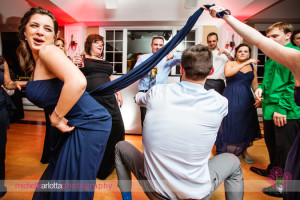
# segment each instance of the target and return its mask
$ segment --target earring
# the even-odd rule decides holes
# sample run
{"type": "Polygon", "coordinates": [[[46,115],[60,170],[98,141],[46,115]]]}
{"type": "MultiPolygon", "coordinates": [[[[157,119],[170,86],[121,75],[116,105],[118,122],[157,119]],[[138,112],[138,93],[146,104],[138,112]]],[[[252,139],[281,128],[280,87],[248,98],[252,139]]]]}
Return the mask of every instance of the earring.
{"type": "Polygon", "coordinates": [[[26,42],[27,38],[25,34],[24,37],[26,38],[24,38],[26,42]]]}

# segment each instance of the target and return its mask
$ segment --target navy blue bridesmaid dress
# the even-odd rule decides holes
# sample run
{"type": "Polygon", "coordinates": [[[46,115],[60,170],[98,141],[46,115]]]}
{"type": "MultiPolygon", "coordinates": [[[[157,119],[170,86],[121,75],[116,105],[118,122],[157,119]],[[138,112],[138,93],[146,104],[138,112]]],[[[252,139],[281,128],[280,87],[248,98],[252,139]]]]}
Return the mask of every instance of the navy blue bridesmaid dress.
{"type": "MultiPolygon", "coordinates": [[[[68,121],[68,125],[76,127],[71,133],[62,133],[54,127],[51,128],[51,150],[50,154],[49,165],[42,176],[40,183],[54,183],[61,180],[63,181],[59,183],[67,183],[73,180],[80,184],[84,179],[85,183],[96,184],[96,176],[104,154],[111,127],[111,116],[104,107],[99,104],[85,91],[80,98],[65,117],[68,121]]],[[[45,109],[47,113],[52,113],[58,101],[63,84],[63,82],[56,78],[52,79],[31,81],[27,83],[26,92],[27,98],[36,105],[45,109]]],[[[56,191],[46,192],[37,189],[32,199],[73,200],[92,200],[94,195],[94,190],[91,189],[87,191],[73,190],[69,192],[56,191]]]]}
{"type": "Polygon", "coordinates": [[[255,100],[252,92],[250,87],[254,76],[253,70],[253,66],[251,64],[252,70],[246,73],[240,71],[234,75],[226,78],[227,86],[222,94],[228,99],[228,115],[224,118],[219,130],[216,142],[217,153],[232,153],[238,156],[242,154],[252,142],[256,139],[261,138],[261,134],[258,119],[256,108],[254,106],[255,100]]]}
{"type": "MultiPolygon", "coordinates": [[[[7,134],[6,132],[9,126],[9,113],[7,109],[6,104],[5,92],[3,88],[1,87],[0,88],[0,196],[4,195],[6,192],[6,187],[4,186],[5,172],[5,152],[6,148],[7,134]]],[[[0,69],[0,85],[2,85],[4,83],[4,79],[3,70],[0,69]]]]}
{"type": "MultiPolygon", "coordinates": [[[[11,114],[15,109],[15,107],[12,101],[6,92],[1,86],[0,89],[0,197],[1,197],[5,194],[7,190],[5,186],[4,187],[5,173],[5,158],[6,150],[7,134],[7,130],[9,127],[11,114]]],[[[0,67],[0,86],[3,85],[4,81],[4,69],[0,67]]]]}
{"type": "MultiPolygon", "coordinates": [[[[287,157],[285,168],[286,179],[292,179],[290,180],[284,180],[287,181],[286,188],[284,188],[287,192],[284,193],[284,200],[299,200],[300,198],[300,130],[297,135],[296,139],[291,148],[287,157]]],[[[298,106],[300,106],[300,87],[295,87],[295,101],[298,106]]]]}

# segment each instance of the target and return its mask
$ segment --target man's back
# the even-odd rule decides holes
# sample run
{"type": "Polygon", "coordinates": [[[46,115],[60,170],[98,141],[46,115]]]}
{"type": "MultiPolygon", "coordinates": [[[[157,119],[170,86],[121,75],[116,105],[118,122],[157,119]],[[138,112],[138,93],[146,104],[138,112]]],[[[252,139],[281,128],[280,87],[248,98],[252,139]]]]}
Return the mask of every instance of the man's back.
{"type": "Polygon", "coordinates": [[[207,163],[213,146],[215,141],[218,129],[223,118],[227,113],[227,100],[212,89],[208,91],[204,89],[203,85],[184,81],[183,82],[165,85],[157,85],[149,91],[146,98],[147,104],[147,113],[144,124],[143,135],[143,147],[145,158],[145,175],[153,186],[160,193],[166,196],[173,197],[197,198],[206,196],[210,191],[210,180],[208,167],[207,163]]]}

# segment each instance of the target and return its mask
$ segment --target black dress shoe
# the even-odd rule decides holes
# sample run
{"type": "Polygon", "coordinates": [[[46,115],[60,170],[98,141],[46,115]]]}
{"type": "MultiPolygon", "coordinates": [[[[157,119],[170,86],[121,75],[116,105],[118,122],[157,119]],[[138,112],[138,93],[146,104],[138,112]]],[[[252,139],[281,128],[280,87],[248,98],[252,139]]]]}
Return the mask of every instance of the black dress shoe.
{"type": "Polygon", "coordinates": [[[283,198],[283,193],[279,191],[276,185],[274,185],[269,187],[263,188],[263,193],[265,193],[267,195],[280,198],[283,198]]]}
{"type": "Polygon", "coordinates": [[[267,170],[261,169],[254,167],[250,167],[250,170],[255,173],[262,176],[267,177],[269,176],[269,172],[267,170]]]}

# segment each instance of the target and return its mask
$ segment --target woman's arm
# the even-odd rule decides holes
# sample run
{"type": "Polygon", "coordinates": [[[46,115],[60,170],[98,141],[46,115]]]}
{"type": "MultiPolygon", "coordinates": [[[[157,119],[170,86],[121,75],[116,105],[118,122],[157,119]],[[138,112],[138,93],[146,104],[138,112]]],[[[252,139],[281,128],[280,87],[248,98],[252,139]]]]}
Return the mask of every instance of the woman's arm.
{"type": "Polygon", "coordinates": [[[257,73],[255,68],[253,68],[254,78],[252,81],[251,86],[252,90],[253,90],[254,93],[258,87],[258,82],[257,73]]]}
{"type": "Polygon", "coordinates": [[[24,85],[19,82],[13,81],[12,81],[10,76],[9,69],[7,62],[5,60],[4,65],[4,87],[9,90],[12,90],[17,89],[21,90],[21,84],[22,86],[24,85]]]}
{"type": "MultiPolygon", "coordinates": [[[[275,61],[287,67],[293,72],[296,79],[300,81],[300,51],[290,48],[284,46],[272,40],[265,37],[255,29],[241,22],[232,16],[230,15],[224,15],[223,19],[242,37],[246,40],[255,45],[263,52],[269,57],[275,61]]],[[[209,9],[211,16],[216,17],[216,13],[225,9],[219,6],[214,6],[209,9]]]]}
{"type": "MultiPolygon", "coordinates": [[[[252,81],[251,86],[253,93],[257,90],[258,86],[258,82],[257,73],[255,68],[253,68],[254,78],[252,81]]],[[[254,105],[256,108],[260,107],[262,102],[261,100],[256,98],[256,100],[254,104],[254,105]]]]}
{"type": "Polygon", "coordinates": [[[227,62],[224,69],[224,73],[226,77],[230,77],[234,75],[239,72],[242,68],[250,64],[250,63],[254,63],[257,64],[258,60],[256,59],[251,59],[247,60],[247,61],[243,63],[239,63],[234,61],[230,62],[227,62]]]}
{"type": "MultiPolygon", "coordinates": [[[[117,96],[117,102],[118,102],[120,107],[122,107],[123,103],[122,95],[120,91],[118,91],[115,93],[117,96]]],[[[111,81],[115,80],[114,79],[113,75],[111,75],[110,78],[111,81]]]]}
{"type": "Polygon", "coordinates": [[[67,120],[64,117],[76,103],[82,95],[86,88],[86,79],[79,69],[69,60],[63,52],[53,45],[49,45],[42,48],[39,52],[39,56],[41,63],[49,72],[49,73],[58,78],[64,82],[58,102],[53,112],[50,117],[51,123],[63,132],[71,131],[75,127],[70,127],[66,124],[67,120]]]}

